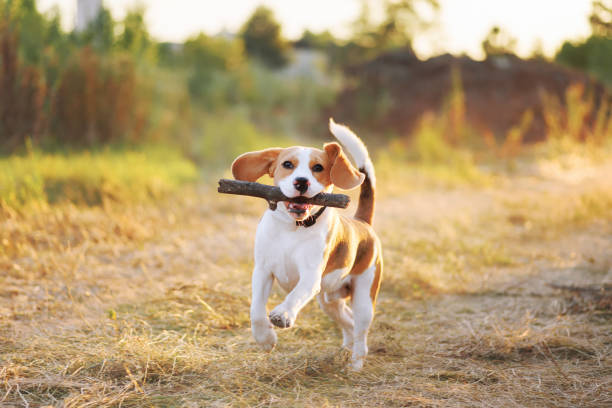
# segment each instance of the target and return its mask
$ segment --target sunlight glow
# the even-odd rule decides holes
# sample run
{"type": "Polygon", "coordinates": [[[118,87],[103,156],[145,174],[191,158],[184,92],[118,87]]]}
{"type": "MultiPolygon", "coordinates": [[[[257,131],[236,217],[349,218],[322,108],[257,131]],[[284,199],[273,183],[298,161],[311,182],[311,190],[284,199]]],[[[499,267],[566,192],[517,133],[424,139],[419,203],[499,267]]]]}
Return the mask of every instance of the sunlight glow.
{"type": "MultiPolygon", "coordinates": [[[[503,28],[518,40],[517,49],[519,55],[527,56],[538,46],[550,57],[565,39],[584,39],[590,32],[588,17],[591,7],[591,0],[516,0],[512,2],[497,0],[440,0],[441,8],[436,26],[414,38],[414,47],[420,56],[425,57],[446,52],[458,54],[465,53],[476,58],[482,58],[481,43],[492,26],[497,25],[503,28]]],[[[103,0],[116,18],[121,18],[127,10],[139,4],[146,6],[148,26],[154,36],[163,41],[179,42],[200,31],[213,34],[223,31],[236,32],[256,7],[263,4],[273,9],[283,26],[284,35],[292,39],[298,38],[305,28],[316,32],[328,29],[338,36],[347,37],[351,31],[351,23],[359,15],[362,0],[311,0],[307,2],[294,0],[227,0],[222,2],[205,0],[103,0]]],[[[63,17],[63,23],[67,29],[73,28],[76,5],[76,0],[39,0],[39,7],[45,12],[58,5],[63,17]]],[[[375,6],[381,2],[369,1],[375,6]]]]}

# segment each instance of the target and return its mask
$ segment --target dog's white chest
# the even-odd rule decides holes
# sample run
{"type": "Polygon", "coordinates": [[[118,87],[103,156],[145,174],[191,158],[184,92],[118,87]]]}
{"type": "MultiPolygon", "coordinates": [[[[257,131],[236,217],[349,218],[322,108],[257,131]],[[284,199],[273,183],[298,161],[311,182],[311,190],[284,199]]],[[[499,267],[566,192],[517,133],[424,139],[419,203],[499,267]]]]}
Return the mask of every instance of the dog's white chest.
{"type": "Polygon", "coordinates": [[[258,226],[255,241],[255,262],[260,266],[273,274],[282,288],[286,291],[291,291],[300,279],[300,274],[309,273],[315,274],[320,272],[324,255],[327,232],[327,222],[321,219],[313,226],[308,228],[300,227],[296,228],[275,218],[269,209],[264,215],[258,226]]]}

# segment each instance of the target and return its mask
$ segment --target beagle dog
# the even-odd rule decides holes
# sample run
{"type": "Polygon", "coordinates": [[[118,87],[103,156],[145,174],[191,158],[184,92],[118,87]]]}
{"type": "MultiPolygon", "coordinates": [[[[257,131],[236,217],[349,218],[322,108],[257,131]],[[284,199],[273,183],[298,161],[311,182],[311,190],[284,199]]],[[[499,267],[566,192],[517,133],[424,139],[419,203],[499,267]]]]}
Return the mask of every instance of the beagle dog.
{"type": "Polygon", "coordinates": [[[325,144],[323,150],[305,147],[273,148],[242,154],[232,163],[232,173],[236,180],[255,181],[267,173],[287,197],[312,197],[321,192],[331,192],[335,186],[348,190],[361,186],[358,207],[353,217],[343,216],[334,209],[306,204],[280,202],[276,210],[267,209],[257,227],[254,255],[255,264],[252,279],[252,300],[250,312],[252,333],[257,343],[267,350],[271,350],[278,340],[273,327],[286,328],[293,326],[300,310],[316,295],[324,312],[341,327],[344,347],[352,351],[351,367],[356,371],[362,368],[367,352],[367,334],[372,321],[383,268],[381,244],[372,227],[375,199],[375,179],[374,168],[365,145],[350,129],[330,120],[330,131],[342,145],[335,142],[325,144]],[[266,305],[275,278],[287,294],[284,301],[267,314],[266,305]],[[347,159],[343,147],[354,160],[356,167],[347,159]]]}

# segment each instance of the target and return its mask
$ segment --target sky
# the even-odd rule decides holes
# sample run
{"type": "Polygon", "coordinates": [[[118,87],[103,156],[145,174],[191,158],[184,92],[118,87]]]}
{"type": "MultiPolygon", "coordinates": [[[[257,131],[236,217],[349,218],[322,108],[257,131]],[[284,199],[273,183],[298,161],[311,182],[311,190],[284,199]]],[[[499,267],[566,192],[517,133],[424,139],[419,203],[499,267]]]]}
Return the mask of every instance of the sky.
{"type": "MultiPolygon", "coordinates": [[[[438,0],[441,6],[435,26],[414,39],[414,48],[419,56],[426,57],[446,52],[457,54],[465,53],[475,58],[483,58],[481,44],[491,27],[496,25],[501,27],[517,40],[516,49],[519,55],[528,56],[537,47],[543,50],[546,55],[552,56],[565,39],[578,40],[586,38],[590,33],[588,18],[591,8],[591,0],[438,0]]],[[[236,32],[257,6],[263,4],[271,8],[282,25],[284,35],[291,39],[299,38],[305,28],[316,32],[328,29],[337,36],[346,37],[351,33],[351,23],[360,13],[362,0],[130,0],[102,0],[116,18],[121,18],[127,10],[139,4],[145,5],[148,28],[156,39],[163,41],[179,42],[201,31],[213,35],[223,30],[236,32]]],[[[68,29],[73,28],[77,0],[37,0],[41,11],[47,11],[56,6],[60,8],[64,26],[68,29]]],[[[383,2],[370,0],[374,8],[383,2]]]]}

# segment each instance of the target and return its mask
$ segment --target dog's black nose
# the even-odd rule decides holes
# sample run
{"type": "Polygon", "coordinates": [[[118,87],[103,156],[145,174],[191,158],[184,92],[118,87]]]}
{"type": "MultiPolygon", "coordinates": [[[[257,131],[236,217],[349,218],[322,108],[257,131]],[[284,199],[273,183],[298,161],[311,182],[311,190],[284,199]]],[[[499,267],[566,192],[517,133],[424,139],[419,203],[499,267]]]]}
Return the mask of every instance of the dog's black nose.
{"type": "Polygon", "coordinates": [[[295,189],[299,191],[302,194],[306,192],[310,183],[309,182],[307,178],[301,177],[299,177],[295,179],[293,184],[294,184],[295,189]]]}

